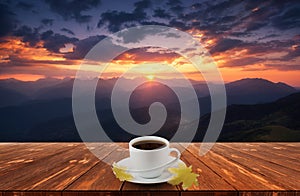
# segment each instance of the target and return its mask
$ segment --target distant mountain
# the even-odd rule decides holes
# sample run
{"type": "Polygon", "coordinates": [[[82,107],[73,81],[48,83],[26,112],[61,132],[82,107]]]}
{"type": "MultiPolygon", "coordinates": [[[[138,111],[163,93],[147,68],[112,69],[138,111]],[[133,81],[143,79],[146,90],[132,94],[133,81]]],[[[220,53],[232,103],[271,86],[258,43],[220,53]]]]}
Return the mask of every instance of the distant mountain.
{"type": "Polygon", "coordinates": [[[0,126],[0,140],[3,141],[9,140],[14,141],[18,141],[27,140],[28,136],[28,130],[32,127],[40,123],[56,118],[66,116],[72,114],[71,101],[70,99],[60,99],[62,100],[48,101],[32,101],[17,106],[13,106],[5,107],[0,109],[0,117],[1,121],[0,126]]]}
{"type": "MultiPolygon", "coordinates": [[[[292,141],[300,141],[300,93],[295,93],[271,103],[251,105],[232,105],[227,108],[226,118],[225,123],[218,141],[226,141],[230,142],[243,141],[292,141]]],[[[196,140],[201,140],[207,127],[210,118],[210,114],[207,114],[200,119],[200,128],[196,140]]]]}
{"type": "MultiPolygon", "coordinates": [[[[23,82],[11,79],[9,80],[0,80],[0,141],[81,141],[77,133],[72,114],[72,91],[74,79],[67,78],[63,80],[51,79],[46,79],[35,82],[23,82]],[[21,93],[27,89],[30,93],[30,89],[34,89],[33,95],[28,96],[21,93]],[[23,90],[14,91],[12,87],[19,89],[23,86],[23,90]],[[2,86],[10,86],[10,88],[6,88],[2,86]]],[[[220,140],[225,141],[240,141],[244,137],[246,141],[258,140],[256,133],[256,129],[268,131],[276,126],[276,130],[284,130],[292,134],[281,137],[288,140],[298,129],[297,116],[286,116],[294,113],[293,107],[299,109],[295,100],[300,100],[293,95],[294,102],[290,99],[284,99],[268,104],[258,104],[272,101],[297,91],[296,89],[283,83],[275,83],[262,79],[244,79],[226,84],[228,103],[230,105],[227,112],[226,121],[220,140]],[[277,110],[280,108],[285,108],[285,113],[277,110]],[[245,135],[247,130],[251,136],[245,135]],[[241,137],[235,135],[237,132],[241,137]],[[238,104],[248,104],[246,105],[236,105],[238,104]],[[285,121],[281,118],[289,119],[285,121]]],[[[148,108],[153,102],[160,102],[165,105],[168,113],[168,120],[159,132],[160,136],[171,137],[180,119],[180,107],[178,99],[170,87],[163,84],[152,81],[144,84],[135,89],[131,96],[129,104],[133,118],[140,123],[146,123],[149,121],[148,108]]],[[[122,130],[115,121],[110,107],[111,101],[111,91],[118,78],[114,78],[106,80],[100,80],[97,86],[95,103],[98,114],[101,114],[99,119],[110,135],[117,141],[126,141],[134,136],[121,131],[122,130]]],[[[201,141],[203,135],[203,131],[209,122],[210,102],[210,96],[206,95],[208,92],[207,84],[192,81],[196,91],[200,105],[200,110],[202,116],[197,140],[201,141]]],[[[143,78],[133,80],[121,78],[121,81],[124,86],[121,90],[119,94],[121,100],[128,91],[129,86],[137,82],[141,82],[143,78]]],[[[82,89],[79,91],[84,95],[87,88],[93,80],[82,80],[82,89]]],[[[176,85],[171,87],[183,92],[187,91],[184,87],[179,85],[182,81],[178,79],[173,81],[176,85]]],[[[183,101],[191,101],[189,97],[185,97],[183,101]]],[[[274,135],[271,139],[276,140],[274,135]]],[[[127,107],[125,104],[120,107],[127,107]]]]}
{"type": "Polygon", "coordinates": [[[0,107],[8,106],[13,105],[17,105],[21,103],[23,103],[29,100],[29,98],[23,94],[20,93],[10,89],[5,89],[7,88],[0,87],[0,107]]]}
{"type": "Polygon", "coordinates": [[[265,103],[274,101],[282,97],[289,95],[289,94],[297,92],[295,88],[288,85],[284,83],[278,82],[280,83],[274,83],[270,81],[264,79],[256,78],[246,78],[248,79],[243,79],[226,84],[226,90],[228,102],[228,105],[235,104],[250,104],[265,103]]]}
{"type": "Polygon", "coordinates": [[[29,98],[34,98],[35,94],[38,90],[52,86],[60,83],[66,81],[64,80],[69,80],[69,78],[66,78],[62,80],[61,79],[49,78],[43,78],[45,79],[40,79],[36,81],[25,81],[27,82],[17,80],[15,79],[4,79],[0,80],[0,87],[15,91],[27,96],[29,98]]]}
{"type": "MultiPolygon", "coordinates": [[[[228,107],[226,117],[225,123],[218,141],[229,142],[280,141],[300,141],[300,93],[296,93],[270,103],[251,105],[232,105],[228,107]]],[[[56,100],[56,102],[44,102],[43,107],[39,106],[42,102],[31,105],[24,106],[13,112],[11,107],[0,109],[0,118],[2,119],[1,130],[10,130],[0,132],[0,141],[81,141],[76,129],[68,99],[64,100],[56,100]],[[39,108],[46,112],[40,113],[39,108]],[[63,114],[58,112],[63,110],[63,114]]],[[[115,141],[127,141],[134,137],[123,130],[116,122],[112,113],[111,109],[107,107],[110,103],[109,100],[98,100],[99,107],[97,111],[101,125],[110,137],[115,141]]],[[[168,116],[166,122],[156,135],[158,135],[171,139],[178,127],[180,119],[180,114],[177,109],[167,108],[168,116]]],[[[150,119],[148,113],[148,107],[136,108],[131,111],[133,118],[140,123],[147,123],[150,119]]],[[[205,114],[200,120],[198,131],[194,141],[202,141],[210,119],[210,114],[205,114]]]]}
{"type": "MultiPolygon", "coordinates": [[[[228,106],[234,104],[246,104],[250,105],[255,104],[272,102],[278,99],[289,95],[293,93],[299,92],[298,90],[284,83],[278,82],[280,83],[274,83],[270,81],[264,79],[254,78],[248,78],[225,84],[226,89],[227,103],[228,106]]],[[[208,96],[197,98],[200,105],[201,116],[210,112],[211,112],[211,99],[209,95],[208,96]]]]}

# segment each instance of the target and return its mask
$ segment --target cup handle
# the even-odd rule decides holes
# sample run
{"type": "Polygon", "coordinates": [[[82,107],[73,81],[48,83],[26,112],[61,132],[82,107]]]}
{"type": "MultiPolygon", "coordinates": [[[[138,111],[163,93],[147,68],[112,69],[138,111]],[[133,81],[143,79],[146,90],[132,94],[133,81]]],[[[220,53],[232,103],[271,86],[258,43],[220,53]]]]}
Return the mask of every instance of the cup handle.
{"type": "Polygon", "coordinates": [[[176,152],[177,153],[176,160],[177,162],[180,158],[181,154],[179,150],[175,148],[170,148],[169,150],[170,154],[172,152],[176,152]]]}

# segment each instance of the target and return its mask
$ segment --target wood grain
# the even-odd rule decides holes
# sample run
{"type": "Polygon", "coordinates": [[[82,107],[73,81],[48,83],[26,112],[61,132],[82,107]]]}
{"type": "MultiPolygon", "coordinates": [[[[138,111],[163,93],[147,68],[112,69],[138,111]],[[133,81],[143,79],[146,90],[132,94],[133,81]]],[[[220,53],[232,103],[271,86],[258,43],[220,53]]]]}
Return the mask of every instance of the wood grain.
{"type": "MultiPolygon", "coordinates": [[[[260,158],[263,159],[270,161],[277,164],[282,165],[295,170],[300,171],[300,162],[296,160],[300,160],[300,154],[299,150],[298,153],[293,153],[281,152],[277,149],[273,147],[277,146],[272,143],[267,143],[270,145],[265,145],[262,143],[253,143],[249,144],[237,143],[220,143],[220,145],[223,145],[229,148],[233,148],[240,151],[247,153],[260,158]]],[[[298,149],[300,149],[300,145],[298,145],[298,149]]]]}
{"type": "MultiPolygon", "coordinates": [[[[195,156],[189,151],[184,151],[182,154],[182,158],[181,158],[188,166],[192,165],[193,172],[194,172],[199,174],[198,180],[199,186],[190,188],[187,190],[235,190],[233,186],[232,186],[220,176],[204,164],[197,159],[197,156],[195,156]],[[213,180],[207,180],[209,179],[215,179],[213,180]]],[[[177,148],[181,149],[182,151],[183,147],[181,144],[181,146],[177,146],[177,148]]]]}
{"type": "Polygon", "coordinates": [[[121,190],[121,185],[122,187],[123,182],[120,182],[114,175],[111,168],[111,164],[120,160],[123,158],[130,156],[126,144],[123,145],[119,145],[104,159],[97,164],[87,172],[74,182],[65,189],[68,190],[95,190],[108,191],[121,190]]]}
{"type": "Polygon", "coordinates": [[[120,196],[122,195],[121,192],[117,191],[108,192],[104,191],[64,191],[62,194],[62,196],[120,196]]]}
{"type": "Polygon", "coordinates": [[[253,173],[258,174],[258,173],[264,176],[267,176],[269,181],[285,189],[290,190],[300,190],[300,172],[296,171],[268,161],[264,159],[257,158],[248,154],[242,153],[239,151],[228,148],[224,148],[224,146],[216,145],[212,151],[216,153],[241,166],[245,168],[253,173]]]}
{"type": "Polygon", "coordinates": [[[186,196],[193,195],[282,195],[300,195],[300,143],[216,143],[212,149],[204,156],[199,155],[200,143],[193,143],[185,150],[185,144],[179,143],[171,145],[182,151],[181,159],[188,165],[192,165],[193,171],[199,173],[199,187],[191,187],[187,190],[182,190],[180,186],[172,186],[167,183],[144,185],[127,182],[121,182],[112,174],[111,164],[129,156],[128,143],[88,143],[87,147],[82,143],[0,143],[0,196],[13,195],[54,195],[77,196],[86,195],[180,195],[186,196]]]}
{"type": "MultiPolygon", "coordinates": [[[[251,171],[247,168],[237,163],[233,162],[229,159],[214,152],[214,146],[211,151],[210,151],[205,155],[201,157],[197,156],[198,160],[202,162],[210,168],[211,170],[216,172],[220,176],[221,176],[237,190],[284,190],[284,187],[280,186],[277,184],[271,183],[269,178],[259,173],[251,171]]],[[[197,155],[199,151],[199,145],[196,144],[189,147],[188,150],[193,154],[197,155]]]]}
{"type": "Polygon", "coordinates": [[[8,191],[10,192],[6,192],[2,195],[5,196],[61,196],[61,192],[57,191],[8,191]]]}

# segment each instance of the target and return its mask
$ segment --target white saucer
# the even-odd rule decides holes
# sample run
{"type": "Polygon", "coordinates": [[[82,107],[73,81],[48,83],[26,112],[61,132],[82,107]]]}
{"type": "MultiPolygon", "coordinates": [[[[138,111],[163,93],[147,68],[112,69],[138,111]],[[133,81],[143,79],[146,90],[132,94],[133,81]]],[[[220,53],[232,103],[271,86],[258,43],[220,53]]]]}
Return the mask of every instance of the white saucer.
{"type": "MultiPolygon", "coordinates": [[[[166,168],[163,172],[162,175],[156,178],[146,179],[148,178],[143,178],[138,175],[138,173],[134,173],[128,172],[129,173],[133,176],[133,179],[127,181],[134,183],[145,184],[151,184],[162,183],[166,182],[172,178],[170,177],[174,176],[166,168]]],[[[116,163],[118,164],[116,165],[123,166],[129,169],[133,169],[135,164],[130,161],[130,157],[123,159],[116,163]]],[[[179,160],[169,166],[168,168],[173,167],[178,167],[179,162],[180,163],[185,164],[182,160],[179,159],[179,160]]],[[[175,159],[175,157],[169,156],[167,162],[171,161],[175,159]]]]}

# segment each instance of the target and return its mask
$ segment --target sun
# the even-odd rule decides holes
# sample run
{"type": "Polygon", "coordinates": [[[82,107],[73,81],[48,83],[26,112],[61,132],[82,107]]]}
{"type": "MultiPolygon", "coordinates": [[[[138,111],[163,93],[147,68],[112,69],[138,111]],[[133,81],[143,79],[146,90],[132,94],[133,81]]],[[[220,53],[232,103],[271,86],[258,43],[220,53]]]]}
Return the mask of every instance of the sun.
{"type": "Polygon", "coordinates": [[[151,81],[154,79],[154,75],[147,75],[146,78],[151,81]]]}

